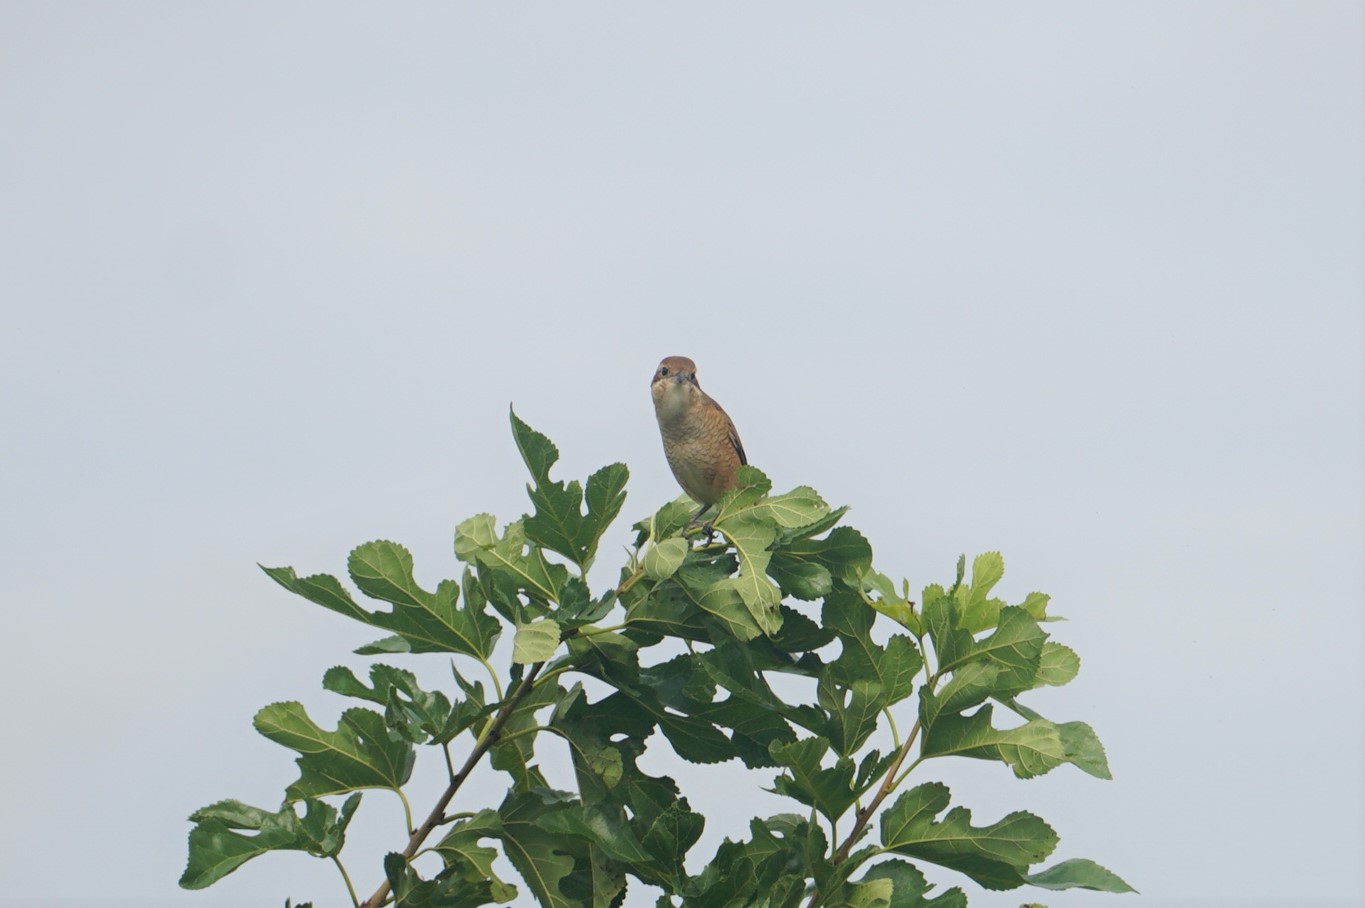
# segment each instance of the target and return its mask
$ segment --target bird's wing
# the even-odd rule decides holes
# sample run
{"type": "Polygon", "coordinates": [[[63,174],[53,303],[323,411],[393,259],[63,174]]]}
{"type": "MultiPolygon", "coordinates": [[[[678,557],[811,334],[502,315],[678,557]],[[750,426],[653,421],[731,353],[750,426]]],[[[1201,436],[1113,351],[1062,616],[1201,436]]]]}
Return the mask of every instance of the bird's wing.
{"type": "Polygon", "coordinates": [[[741,465],[748,465],[747,458],[742,443],[732,420],[726,415],[727,438],[738,456],[741,465]]]}

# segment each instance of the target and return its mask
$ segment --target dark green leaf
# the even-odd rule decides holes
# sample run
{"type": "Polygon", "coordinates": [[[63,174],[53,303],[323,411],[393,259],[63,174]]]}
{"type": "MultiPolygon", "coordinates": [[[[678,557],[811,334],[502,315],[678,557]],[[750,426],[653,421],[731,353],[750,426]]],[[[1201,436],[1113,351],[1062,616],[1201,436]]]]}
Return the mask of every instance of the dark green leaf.
{"type": "Polygon", "coordinates": [[[925,732],[922,744],[922,756],[927,757],[950,755],[997,760],[1008,764],[1019,778],[1030,778],[1045,773],[1068,760],[1057,726],[1045,720],[1034,720],[1013,729],[997,729],[991,726],[993,709],[988,703],[970,716],[942,715],[934,725],[925,732]]]}
{"type": "Polygon", "coordinates": [[[822,737],[813,737],[787,743],[774,743],[768,748],[773,759],[788,771],[776,778],[774,789],[779,794],[790,797],[817,810],[832,822],[838,821],[861,793],[854,786],[854,765],[851,759],[842,757],[829,767],[821,767],[822,759],[829,750],[830,742],[822,737]]]}
{"type": "Polygon", "coordinates": [[[304,801],[305,815],[300,817],[293,806],[286,804],[279,811],[272,813],[232,800],[222,801],[195,812],[189,819],[197,824],[190,834],[188,864],[179,882],[185,889],[203,889],[225,876],[250,859],[272,850],[299,850],[318,857],[330,857],[338,854],[344,844],[346,829],[359,803],[360,794],[347,799],[340,811],[325,802],[309,799],[304,801]],[[245,835],[236,830],[248,830],[252,835],[245,835]]]}
{"type": "Polygon", "coordinates": [[[570,898],[561,888],[561,883],[575,871],[575,857],[586,853],[581,844],[563,836],[545,831],[539,822],[547,813],[570,804],[573,798],[562,793],[540,790],[523,792],[509,796],[498,810],[502,821],[501,837],[506,855],[528,885],[539,904],[545,908],[581,908],[581,903],[570,898]]]}
{"type": "Polygon", "coordinates": [[[283,587],[317,604],[365,622],[369,622],[369,612],[356,603],[335,577],[326,574],[322,574],[299,578],[291,567],[269,568],[261,566],[263,571],[283,587]]]}
{"type": "Polygon", "coordinates": [[[510,406],[509,413],[515,442],[522,457],[537,484],[548,482],[548,474],[550,469],[559,458],[559,451],[549,438],[533,429],[518,417],[510,406]]]}
{"type": "Polygon", "coordinates": [[[970,811],[960,807],[949,810],[940,823],[935,817],[949,806],[950,792],[942,783],[926,783],[904,793],[880,817],[881,841],[886,849],[958,870],[987,889],[1012,889],[1024,884],[1027,866],[1046,859],[1058,843],[1056,833],[1038,817],[1022,812],[1011,813],[997,823],[983,827],[972,827],[970,811]]]}
{"type": "MultiPolygon", "coordinates": [[[[299,579],[291,568],[267,569],[266,573],[287,589],[373,626],[394,632],[404,639],[410,652],[457,652],[487,659],[500,630],[498,622],[480,609],[458,608],[459,586],[453,581],[442,581],[434,594],[420,588],[412,577],[412,558],[405,548],[392,542],[378,541],[360,546],[351,553],[349,563],[352,578],[364,593],[395,605],[391,612],[369,612],[354,603],[335,579],[325,575],[299,579]],[[341,607],[336,596],[342,596],[349,605],[341,607]]],[[[368,651],[403,651],[401,645],[389,638],[361,649],[368,651]]]]}
{"type": "Polygon", "coordinates": [[[564,689],[553,683],[542,683],[535,686],[519,703],[503,727],[500,742],[492,748],[490,760],[494,768],[512,774],[518,792],[542,783],[539,773],[532,765],[536,735],[524,733],[539,724],[536,713],[557,702],[564,689]]]}
{"type": "Polygon", "coordinates": [[[818,703],[830,714],[830,721],[824,731],[839,755],[850,755],[857,751],[876,728],[878,719],[885,702],[885,691],[878,682],[858,680],[847,685],[837,684],[829,674],[822,677],[817,687],[818,703]]]}
{"type": "Polygon", "coordinates": [[[833,577],[824,565],[791,557],[781,552],[773,553],[767,568],[769,576],[777,583],[783,593],[805,601],[817,600],[829,594],[833,588],[833,577]]]}
{"type": "Polygon", "coordinates": [[[872,550],[866,539],[856,530],[851,527],[835,527],[824,539],[797,539],[783,550],[784,555],[793,559],[821,565],[832,575],[851,585],[856,584],[859,575],[871,569],[872,550]]]}

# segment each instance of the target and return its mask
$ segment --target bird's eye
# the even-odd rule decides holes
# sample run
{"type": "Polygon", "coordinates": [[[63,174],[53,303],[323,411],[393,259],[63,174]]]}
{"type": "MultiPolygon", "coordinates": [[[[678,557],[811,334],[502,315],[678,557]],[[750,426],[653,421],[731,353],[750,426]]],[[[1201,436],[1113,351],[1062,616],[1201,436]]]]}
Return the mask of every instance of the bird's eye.
{"type": "Polygon", "coordinates": [[[661,367],[659,371],[661,376],[667,376],[669,373],[669,369],[666,367],[661,367]]]}

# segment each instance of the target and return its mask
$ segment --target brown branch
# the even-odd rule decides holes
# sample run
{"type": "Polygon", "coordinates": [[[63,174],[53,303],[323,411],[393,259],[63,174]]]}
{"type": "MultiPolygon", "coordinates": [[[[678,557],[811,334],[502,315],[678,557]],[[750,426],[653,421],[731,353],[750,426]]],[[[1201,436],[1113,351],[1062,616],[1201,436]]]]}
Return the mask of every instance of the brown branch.
{"type": "MultiPolygon", "coordinates": [[[[449,784],[424,822],[411,833],[408,844],[402,853],[406,861],[411,859],[431,832],[441,825],[445,817],[445,809],[485,753],[499,741],[501,731],[519,704],[529,692],[536,677],[544,666],[542,662],[533,664],[515,690],[507,697],[490,725],[477,742],[459,771],[453,775],[449,784]]],[[[390,892],[390,885],[387,879],[360,908],[380,908],[390,892]]]]}
{"type": "MultiPolygon", "coordinates": [[[[892,765],[884,776],[884,781],[870,802],[856,813],[854,827],[831,858],[831,863],[836,866],[847,859],[853,847],[880,806],[894,789],[897,776],[921,730],[921,723],[917,720],[892,765]]],[[[805,908],[818,908],[823,897],[817,888],[812,894],[805,908]]]]}

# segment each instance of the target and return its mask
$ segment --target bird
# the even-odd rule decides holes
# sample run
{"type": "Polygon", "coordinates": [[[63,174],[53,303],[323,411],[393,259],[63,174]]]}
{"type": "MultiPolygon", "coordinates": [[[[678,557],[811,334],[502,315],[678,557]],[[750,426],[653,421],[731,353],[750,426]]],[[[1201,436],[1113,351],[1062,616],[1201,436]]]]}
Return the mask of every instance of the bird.
{"type": "Polygon", "coordinates": [[[687,494],[702,506],[688,524],[693,527],[703,514],[715,504],[724,493],[736,487],[738,467],[748,463],[742,443],[733,422],[721,406],[701,389],[696,376],[696,364],[685,356],[668,356],[660,362],[651,382],[651,392],[667,461],[678,483],[687,494]]]}

